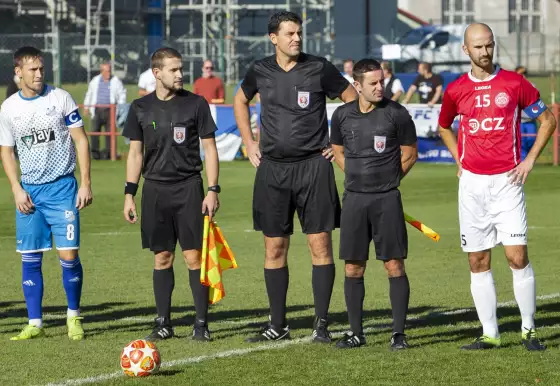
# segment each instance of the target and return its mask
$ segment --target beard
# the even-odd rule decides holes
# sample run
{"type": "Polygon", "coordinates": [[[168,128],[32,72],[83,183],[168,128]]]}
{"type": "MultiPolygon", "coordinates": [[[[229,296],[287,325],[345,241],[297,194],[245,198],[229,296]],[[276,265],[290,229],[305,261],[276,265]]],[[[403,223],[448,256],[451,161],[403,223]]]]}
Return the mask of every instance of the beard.
{"type": "Polygon", "coordinates": [[[183,83],[175,83],[175,81],[167,82],[163,82],[162,80],[162,85],[163,85],[165,89],[173,91],[178,91],[182,89],[183,87],[183,83]]]}
{"type": "Polygon", "coordinates": [[[475,60],[473,60],[475,64],[479,67],[486,67],[490,65],[492,65],[493,60],[492,56],[488,56],[486,57],[480,57],[475,60]]]}

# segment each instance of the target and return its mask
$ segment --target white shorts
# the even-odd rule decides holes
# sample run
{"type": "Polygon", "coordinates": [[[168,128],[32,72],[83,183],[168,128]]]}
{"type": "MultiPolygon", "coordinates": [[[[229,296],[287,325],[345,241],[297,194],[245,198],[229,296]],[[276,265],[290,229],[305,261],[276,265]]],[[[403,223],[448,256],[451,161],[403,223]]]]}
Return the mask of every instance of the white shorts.
{"type": "Polygon", "coordinates": [[[459,214],[461,245],[464,252],[477,252],[486,250],[494,247],[498,244],[507,245],[527,245],[527,229],[526,209],[523,184],[514,185],[509,182],[509,178],[506,173],[494,175],[481,175],[463,170],[459,182],[459,214]]]}

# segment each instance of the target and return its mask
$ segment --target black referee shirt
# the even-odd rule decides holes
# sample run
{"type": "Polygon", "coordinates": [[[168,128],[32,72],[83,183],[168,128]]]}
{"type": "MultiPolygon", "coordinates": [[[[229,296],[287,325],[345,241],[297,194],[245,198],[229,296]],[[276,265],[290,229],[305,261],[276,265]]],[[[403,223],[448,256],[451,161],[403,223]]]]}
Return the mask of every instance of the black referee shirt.
{"type": "Polygon", "coordinates": [[[251,100],[257,92],[260,93],[262,110],[261,115],[262,131],[260,145],[263,157],[286,162],[290,162],[307,158],[321,151],[328,143],[328,121],[326,113],[326,95],[331,99],[338,98],[350,84],[331,63],[323,58],[301,53],[295,66],[290,71],[285,71],[278,65],[275,55],[256,61],[248,71],[242,83],[241,87],[247,99],[251,100]]]}
{"type": "Polygon", "coordinates": [[[400,185],[401,173],[401,153],[400,146],[410,146],[417,142],[417,138],[415,125],[407,109],[398,103],[385,98],[371,111],[365,114],[360,111],[358,99],[338,107],[334,112],[331,121],[331,144],[344,146],[345,166],[345,189],[352,192],[367,193],[376,193],[388,191],[396,188],[400,185]]]}
{"type": "Polygon", "coordinates": [[[182,90],[171,99],[167,101],[159,100],[154,92],[134,101],[131,105],[122,135],[132,140],[142,141],[144,146],[144,154],[143,177],[148,180],[165,183],[173,183],[180,182],[198,175],[203,168],[200,153],[200,145],[199,138],[212,138],[217,128],[211,114],[209,106],[205,99],[186,90],[182,90]]]}

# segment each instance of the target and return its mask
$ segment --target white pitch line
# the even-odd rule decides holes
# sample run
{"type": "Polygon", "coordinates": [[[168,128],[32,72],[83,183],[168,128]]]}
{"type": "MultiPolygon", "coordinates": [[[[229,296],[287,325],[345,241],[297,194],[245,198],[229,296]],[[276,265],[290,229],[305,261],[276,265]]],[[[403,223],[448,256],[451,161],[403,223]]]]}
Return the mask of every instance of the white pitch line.
{"type": "MultiPolygon", "coordinates": [[[[255,352],[279,349],[293,345],[307,343],[311,341],[312,337],[307,337],[273,343],[270,343],[254,347],[243,349],[236,349],[220,352],[213,354],[191,357],[165,362],[161,364],[161,368],[167,368],[197,363],[221,358],[225,358],[250,354],[255,352]]],[[[116,371],[116,372],[79,379],[59,381],[55,383],[50,383],[44,386],[63,386],[80,385],[99,382],[109,380],[124,375],[122,371],[116,371]]],[[[388,324],[364,329],[364,333],[375,331],[383,328],[390,327],[388,324]]],[[[332,337],[338,337],[344,333],[332,333],[332,337]]]]}
{"type": "MultiPolygon", "coordinates": [[[[266,323],[265,319],[251,319],[247,320],[227,320],[217,321],[210,323],[213,325],[219,325],[223,324],[228,325],[246,325],[260,323],[266,323]]],[[[152,322],[154,319],[154,317],[144,316],[132,316],[130,317],[118,318],[107,321],[110,322],[124,322],[129,321],[148,322],[152,322]]],[[[67,318],[66,313],[44,313],[42,316],[44,320],[63,320],[67,318]]],[[[87,323],[87,314],[83,314],[86,318],[87,323]]],[[[94,319],[91,323],[97,323],[94,319]]]]}
{"type": "MultiPolygon", "coordinates": [[[[255,352],[278,349],[297,344],[306,343],[311,340],[311,337],[306,337],[297,339],[268,344],[250,348],[242,349],[235,349],[208,355],[197,356],[165,362],[161,364],[161,368],[168,368],[182,365],[198,363],[205,361],[249,354],[255,352]]],[[[105,381],[124,375],[122,371],[118,371],[111,373],[79,379],[61,381],[58,383],[50,383],[45,386],[63,386],[80,385],[105,381]]]]}
{"type": "MultiPolygon", "coordinates": [[[[125,231],[103,232],[95,232],[81,233],[81,236],[112,236],[135,235],[140,235],[140,230],[135,231],[125,231]]],[[[241,233],[239,232],[248,233],[252,233],[256,231],[250,229],[246,229],[242,231],[234,229],[228,229],[226,233],[241,233]]],[[[5,236],[0,236],[0,240],[6,240],[10,239],[15,240],[15,235],[8,236],[4,235],[5,236]]]]}
{"type": "MultiPolygon", "coordinates": [[[[82,233],[82,236],[102,236],[100,237],[109,236],[114,236],[133,235],[140,234],[139,231],[114,231],[112,232],[96,232],[82,233]]],[[[550,229],[548,230],[560,229],[560,226],[529,226],[528,229],[550,229]]],[[[252,233],[256,232],[252,229],[238,230],[234,229],[230,229],[226,232],[231,233],[241,233],[239,232],[248,233],[252,233]]],[[[451,231],[457,231],[459,228],[447,228],[439,229],[440,232],[451,231]]],[[[15,240],[15,235],[8,236],[4,235],[5,236],[0,236],[0,240],[12,239],[15,240]]]]}
{"type": "MultiPolygon", "coordinates": [[[[246,355],[256,352],[279,349],[293,345],[307,343],[311,341],[312,337],[305,337],[292,340],[284,341],[243,349],[235,349],[202,356],[183,358],[162,363],[161,368],[167,368],[190,364],[198,363],[210,360],[246,355]]],[[[78,379],[61,380],[54,383],[50,383],[44,386],[65,386],[91,384],[108,380],[124,375],[122,371],[115,371],[115,372],[78,379]]],[[[375,327],[364,328],[364,333],[372,332],[391,327],[391,324],[382,324],[375,327]]],[[[553,299],[560,297],[560,293],[555,293],[536,297],[539,300],[553,299]]],[[[516,304],[514,300],[497,304],[500,308],[512,304],[516,304]]],[[[552,328],[550,329],[560,328],[560,324],[541,328],[552,328]]],[[[332,333],[332,337],[337,337],[342,335],[342,333],[332,333]]],[[[425,318],[419,318],[416,320],[427,319],[434,314],[430,314],[425,318]]],[[[465,325],[477,324],[467,322],[465,325]]],[[[447,325],[454,328],[458,325],[447,325]]],[[[445,312],[440,315],[447,315],[445,312]]],[[[465,309],[466,313],[470,309],[465,309]]],[[[460,310],[458,310],[449,312],[455,312],[460,310]]]]}
{"type": "MultiPolygon", "coordinates": [[[[464,314],[475,310],[475,308],[465,308],[463,309],[459,309],[450,311],[438,312],[433,312],[428,315],[429,318],[433,318],[435,317],[455,315],[464,314]]],[[[537,296],[537,300],[544,300],[558,298],[560,297],[560,293],[555,293],[551,294],[537,296]]],[[[514,306],[518,304],[514,299],[513,301],[509,301],[497,303],[498,307],[505,307],[514,306]]]]}

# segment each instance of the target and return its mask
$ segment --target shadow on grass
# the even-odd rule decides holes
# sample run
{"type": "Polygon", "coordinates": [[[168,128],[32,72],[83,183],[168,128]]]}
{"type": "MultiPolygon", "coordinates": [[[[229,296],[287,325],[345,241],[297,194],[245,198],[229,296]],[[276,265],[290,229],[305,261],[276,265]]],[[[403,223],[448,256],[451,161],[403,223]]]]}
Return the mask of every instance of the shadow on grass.
{"type": "MultiPolygon", "coordinates": [[[[429,344],[434,344],[474,338],[481,334],[481,329],[475,309],[444,309],[428,306],[417,306],[409,309],[406,331],[417,339],[429,339],[429,344]],[[423,330],[437,327],[437,333],[423,330]],[[472,323],[472,326],[460,326],[464,323],[472,323]]],[[[155,317],[155,307],[145,307],[125,308],[132,303],[120,302],[107,302],[94,305],[86,305],[82,309],[88,334],[107,334],[123,332],[137,332],[147,335],[151,329],[152,323],[151,317],[155,317]],[[106,323],[98,326],[93,323],[106,323]],[[117,321],[121,323],[109,323],[117,321]]],[[[248,335],[257,333],[266,325],[269,313],[269,308],[254,308],[227,310],[221,310],[219,305],[209,307],[209,326],[215,340],[221,340],[233,337],[244,338],[248,335]],[[262,322],[255,322],[254,319],[262,319],[262,322]]],[[[364,310],[364,328],[373,329],[368,335],[384,335],[390,332],[392,313],[390,308],[371,310],[364,310]]],[[[313,325],[313,304],[288,306],[287,323],[293,331],[302,330],[311,332],[313,325]],[[310,314],[291,317],[290,314],[302,312],[310,314]]],[[[500,332],[519,332],[521,324],[518,306],[499,307],[498,314],[500,332]],[[505,318],[510,320],[499,322],[505,318]]],[[[560,324],[560,302],[539,304],[536,316],[537,326],[550,326],[560,324]]],[[[179,337],[189,337],[195,316],[194,307],[172,307],[172,313],[182,315],[172,321],[173,325],[179,328],[179,337]]],[[[328,314],[332,332],[341,331],[348,325],[347,312],[343,311],[328,314]]],[[[0,319],[28,317],[25,307],[18,308],[0,313],[0,319]]],[[[45,307],[44,313],[56,313],[63,316],[66,311],[66,306],[45,307]]],[[[48,319],[44,322],[47,327],[65,326],[65,317],[59,319],[48,319]]],[[[2,323],[3,328],[14,324],[19,326],[21,322],[2,323]]],[[[0,305],[11,305],[21,303],[8,301],[0,305]]],[[[556,334],[546,340],[556,340],[560,334],[556,334]]],[[[3,333],[12,332],[4,329],[3,333]]]]}
{"type": "Polygon", "coordinates": [[[165,377],[172,376],[182,373],[184,371],[173,369],[165,369],[161,370],[161,369],[156,373],[154,373],[151,377],[157,378],[161,377],[165,377]]]}

